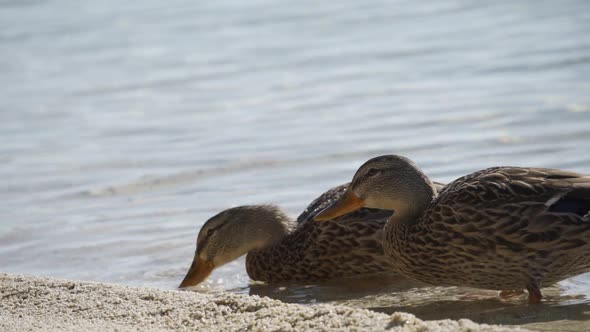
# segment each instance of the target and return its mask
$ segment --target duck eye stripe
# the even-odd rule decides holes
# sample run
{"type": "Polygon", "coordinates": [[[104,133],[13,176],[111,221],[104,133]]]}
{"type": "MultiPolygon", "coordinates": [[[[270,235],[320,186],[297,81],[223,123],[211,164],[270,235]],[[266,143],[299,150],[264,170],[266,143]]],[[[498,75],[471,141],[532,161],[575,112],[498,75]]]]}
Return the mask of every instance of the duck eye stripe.
{"type": "Polygon", "coordinates": [[[218,226],[208,229],[203,240],[202,239],[201,243],[197,243],[197,253],[199,253],[199,249],[200,249],[204,248],[207,243],[208,242],[210,237],[219,229],[224,225],[222,224],[218,225],[218,226]]]}

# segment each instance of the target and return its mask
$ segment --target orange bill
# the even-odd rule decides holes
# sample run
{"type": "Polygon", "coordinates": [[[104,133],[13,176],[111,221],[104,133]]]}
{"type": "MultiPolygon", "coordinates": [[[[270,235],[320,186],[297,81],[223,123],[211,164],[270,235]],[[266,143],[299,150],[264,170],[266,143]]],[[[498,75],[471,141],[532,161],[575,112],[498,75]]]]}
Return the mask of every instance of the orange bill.
{"type": "Polygon", "coordinates": [[[194,259],[188,272],[184,279],[178,288],[190,287],[198,284],[205,280],[211,273],[214,268],[212,261],[208,261],[201,259],[198,255],[194,259]]]}
{"type": "Polygon", "coordinates": [[[353,193],[352,191],[347,191],[342,197],[331,205],[326,208],[316,215],[314,219],[316,221],[324,221],[332,219],[354,211],[359,209],[364,206],[364,201],[353,193]]]}

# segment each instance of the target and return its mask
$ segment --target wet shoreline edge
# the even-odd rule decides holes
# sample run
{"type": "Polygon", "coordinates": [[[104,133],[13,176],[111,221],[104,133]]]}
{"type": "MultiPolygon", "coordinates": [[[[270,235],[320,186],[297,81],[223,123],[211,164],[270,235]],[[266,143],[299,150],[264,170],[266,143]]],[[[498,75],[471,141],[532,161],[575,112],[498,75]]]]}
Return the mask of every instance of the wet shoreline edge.
{"type": "Polygon", "coordinates": [[[227,293],[211,295],[185,291],[140,288],[94,282],[64,280],[42,277],[0,273],[0,330],[65,331],[102,331],[107,330],[130,331],[134,330],[155,331],[200,330],[243,330],[266,331],[272,330],[289,331],[318,330],[368,330],[423,331],[427,330],[448,331],[526,331],[520,327],[478,324],[466,319],[454,320],[423,321],[408,313],[396,313],[389,315],[368,310],[328,304],[311,305],[288,304],[270,298],[227,293]]]}

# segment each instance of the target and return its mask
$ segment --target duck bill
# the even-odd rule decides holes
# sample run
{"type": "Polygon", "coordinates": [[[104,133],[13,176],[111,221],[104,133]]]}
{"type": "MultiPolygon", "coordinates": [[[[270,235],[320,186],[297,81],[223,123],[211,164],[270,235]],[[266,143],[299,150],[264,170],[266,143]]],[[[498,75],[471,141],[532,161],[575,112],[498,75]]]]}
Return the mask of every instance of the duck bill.
{"type": "Polygon", "coordinates": [[[319,221],[324,221],[336,218],[364,207],[364,201],[356,195],[351,191],[347,189],[347,192],[338,200],[323,210],[315,216],[314,220],[319,221]]]}
{"type": "Polygon", "coordinates": [[[206,279],[210,275],[214,268],[213,262],[201,259],[198,255],[194,259],[188,272],[184,279],[179,286],[179,288],[194,286],[200,283],[206,279]]]}

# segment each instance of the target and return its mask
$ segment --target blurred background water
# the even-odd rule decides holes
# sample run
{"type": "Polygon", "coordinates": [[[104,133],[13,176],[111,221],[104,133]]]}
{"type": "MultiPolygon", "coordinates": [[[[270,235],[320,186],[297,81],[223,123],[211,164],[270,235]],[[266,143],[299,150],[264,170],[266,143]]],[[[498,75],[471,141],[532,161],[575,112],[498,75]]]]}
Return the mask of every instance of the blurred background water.
{"type": "MultiPolygon", "coordinates": [[[[443,2],[381,1],[296,2],[284,1],[92,1],[14,1],[0,1],[0,217],[0,271],[168,288],[176,288],[191,261],[198,229],[208,218],[222,209],[242,204],[277,203],[295,217],[310,201],[329,188],[348,181],[358,166],[372,156],[391,152],[412,158],[435,180],[448,182],[468,172],[494,165],[558,167],[590,174],[590,3],[586,1],[447,1],[443,2]]],[[[560,283],[553,302],[572,312],[589,312],[590,274],[560,283]]],[[[257,291],[289,301],[307,303],[323,300],[369,307],[381,306],[375,297],[361,303],[332,297],[323,287],[257,291]]],[[[252,292],[242,259],[216,271],[208,283],[226,290],[252,292]]],[[[428,290],[422,299],[434,301],[440,296],[428,290]]]]}

